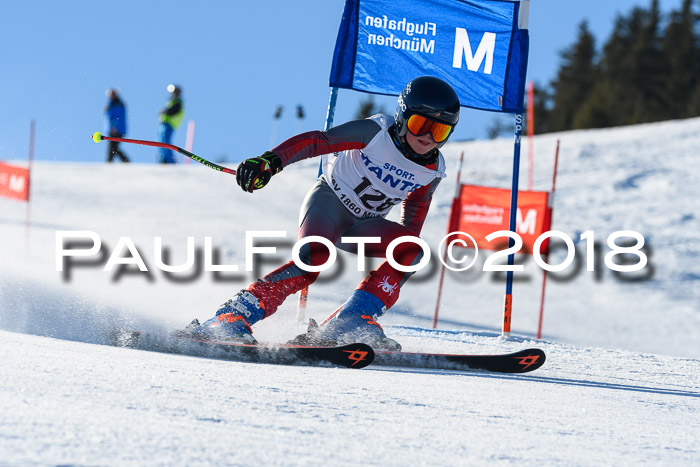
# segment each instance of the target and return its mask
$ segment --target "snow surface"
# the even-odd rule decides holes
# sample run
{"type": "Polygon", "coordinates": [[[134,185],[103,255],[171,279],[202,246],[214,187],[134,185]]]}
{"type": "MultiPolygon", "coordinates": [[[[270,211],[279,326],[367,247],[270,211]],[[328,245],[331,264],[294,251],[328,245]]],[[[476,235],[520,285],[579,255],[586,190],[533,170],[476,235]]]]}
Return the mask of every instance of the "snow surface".
{"type": "MultiPolygon", "coordinates": [[[[576,238],[592,229],[606,254],[605,238],[619,229],[641,232],[651,250],[649,267],[621,279],[602,266],[595,272],[565,270],[568,280],[548,281],[543,341],[536,340],[541,274],[530,258],[514,286],[513,338],[504,341],[499,335],[504,285],[502,276],[475,271],[447,274],[437,331],[431,329],[438,276],[436,270],[422,271],[408,282],[396,307],[380,320],[388,333],[411,351],[497,353],[538,345],[548,353],[546,366],[525,376],[377,368],[358,370],[258,365],[162,354],[105,346],[109,333],[117,328],[164,330],[181,328],[193,318],[207,319],[220,304],[259,275],[287,260],[295,237],[298,208],[318,169],[316,160],[290,166],[260,193],[244,194],[229,176],[198,165],[176,166],[35,163],[33,174],[30,228],[26,229],[27,204],[0,198],[0,464],[110,464],[344,465],[611,464],[698,465],[700,433],[700,215],[696,206],[700,191],[697,151],[700,144],[700,118],[613,129],[569,132],[535,137],[535,189],[549,190],[556,139],[561,145],[553,228],[576,238]],[[155,266],[154,236],[172,253],[166,264],[184,263],[188,235],[203,249],[204,237],[212,237],[219,264],[239,264],[241,272],[216,274],[200,271],[166,275],[155,266]],[[63,272],[56,272],[56,232],[93,231],[102,239],[104,259],[63,272]],[[287,238],[252,272],[245,271],[245,230],[286,230],[287,238]],[[101,270],[122,236],[131,238],[151,272],[101,270]]],[[[451,169],[436,195],[422,236],[434,250],[445,232],[459,151],[466,151],[462,182],[509,187],[512,163],[512,139],[448,144],[444,151],[451,169]]],[[[307,317],[322,319],[346,299],[362,276],[353,256],[341,254],[345,267],[324,274],[331,279],[312,285],[307,317]]],[[[292,296],[271,319],[255,326],[260,340],[284,341],[302,330],[292,296]]],[[[524,140],[521,188],[527,181],[527,144],[524,140]]],[[[584,243],[578,242],[577,257],[585,258],[584,243]]]]}

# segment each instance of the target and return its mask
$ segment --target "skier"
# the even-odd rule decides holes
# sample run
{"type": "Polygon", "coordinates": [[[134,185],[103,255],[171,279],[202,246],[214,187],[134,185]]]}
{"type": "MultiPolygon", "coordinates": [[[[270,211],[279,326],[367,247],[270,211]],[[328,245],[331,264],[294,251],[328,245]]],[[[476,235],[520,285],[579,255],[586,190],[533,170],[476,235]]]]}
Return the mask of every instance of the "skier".
{"type": "MultiPolygon", "coordinates": [[[[381,243],[365,243],[365,252],[368,256],[385,258],[387,245],[398,237],[419,235],[435,189],[445,174],[445,161],[439,150],[451,135],[459,119],[460,105],[458,96],[450,85],[436,77],[422,76],[409,82],[399,96],[394,117],[378,114],[367,119],[352,121],[323,132],[315,131],[299,134],[260,156],[243,161],[237,168],[237,182],[246,193],[262,188],[286,166],[304,159],[324,155],[322,174],[308,193],[301,208],[299,238],[322,236],[346,251],[357,252],[357,244],[340,243],[341,237],[381,237],[381,243]],[[385,220],[385,216],[397,203],[402,203],[400,223],[385,220]]],[[[307,333],[297,337],[292,343],[311,345],[332,345],[363,341],[377,349],[400,350],[400,344],[386,336],[376,319],[397,302],[400,288],[412,273],[402,272],[394,268],[386,261],[368,274],[350,297],[333,316],[319,327],[312,322],[307,333]]],[[[220,307],[213,318],[193,329],[193,333],[208,339],[222,339],[254,343],[251,326],[274,313],[286,298],[314,282],[320,273],[304,271],[291,260],[244,289],[220,307]]],[[[422,256],[422,248],[413,242],[403,242],[393,251],[394,260],[403,266],[416,265],[422,256]]],[[[310,242],[300,249],[299,257],[307,265],[316,266],[324,264],[329,256],[328,248],[321,244],[310,242]]]]}

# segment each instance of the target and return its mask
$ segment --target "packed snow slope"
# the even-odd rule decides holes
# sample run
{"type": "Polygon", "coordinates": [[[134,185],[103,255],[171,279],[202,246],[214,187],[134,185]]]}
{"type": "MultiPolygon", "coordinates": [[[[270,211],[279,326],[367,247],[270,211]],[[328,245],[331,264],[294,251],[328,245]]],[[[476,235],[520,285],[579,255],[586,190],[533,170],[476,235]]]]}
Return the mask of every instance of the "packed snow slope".
{"type": "MultiPolygon", "coordinates": [[[[576,242],[576,263],[562,273],[549,275],[542,341],[535,341],[542,274],[530,257],[522,257],[526,271],[516,274],[512,339],[499,338],[504,283],[502,275],[480,271],[487,252],[481,252],[475,267],[464,273],[447,273],[437,331],[431,328],[439,272],[435,251],[444,234],[455,184],[457,154],[465,152],[462,183],[509,187],[513,148],[511,139],[453,143],[444,148],[450,171],[437,192],[422,236],[434,250],[432,264],[405,284],[398,304],[379,321],[409,351],[500,353],[538,345],[549,354],[544,368],[523,376],[441,371],[412,371],[370,367],[364,370],[254,365],[106,347],[110,334],[117,328],[170,330],[182,327],[193,318],[205,319],[239,289],[289,258],[296,233],[298,209],[317,172],[317,161],[306,161],[286,168],[268,187],[253,194],[242,193],[232,177],[195,164],[174,166],[36,163],[32,175],[32,205],[0,198],[0,459],[7,464],[157,464],[471,465],[490,462],[524,464],[698,464],[700,431],[700,313],[700,221],[696,204],[700,191],[697,151],[700,144],[700,118],[614,129],[569,132],[535,137],[535,189],[550,190],[556,140],[561,144],[553,227],[577,241],[582,232],[593,231],[599,244],[594,272],[585,271],[585,242],[576,242]],[[603,265],[607,236],[622,229],[642,233],[650,263],[641,272],[614,274],[603,265]],[[101,241],[98,254],[61,261],[59,235],[67,231],[89,232],[101,241]],[[277,252],[260,254],[253,271],[246,271],[246,231],[286,231],[286,238],[258,239],[256,245],[276,246],[277,252]],[[214,264],[239,266],[239,272],[205,272],[205,237],[211,237],[214,264]],[[188,261],[187,237],[194,237],[195,265],[169,274],[158,264],[181,265],[188,261]],[[134,264],[136,255],[143,260],[144,272],[134,264]]],[[[338,263],[312,286],[307,316],[321,320],[347,298],[362,277],[355,257],[340,253],[338,263]]],[[[305,328],[297,320],[294,296],[274,316],[255,327],[259,340],[284,341],[305,328]]],[[[525,139],[520,182],[527,180],[527,143],[525,139]]],[[[553,265],[564,259],[561,248],[549,259],[553,265]]],[[[102,159],[106,147],[95,145],[95,159],[102,159]]]]}

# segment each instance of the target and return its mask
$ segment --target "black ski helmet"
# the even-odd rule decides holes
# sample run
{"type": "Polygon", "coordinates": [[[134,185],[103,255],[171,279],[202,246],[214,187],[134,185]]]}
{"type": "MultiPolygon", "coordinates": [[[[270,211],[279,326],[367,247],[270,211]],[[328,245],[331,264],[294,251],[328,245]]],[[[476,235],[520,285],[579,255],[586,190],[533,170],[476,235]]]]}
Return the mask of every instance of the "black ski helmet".
{"type": "MultiPolygon", "coordinates": [[[[396,133],[403,141],[408,130],[407,122],[411,115],[418,114],[450,125],[455,126],[459,120],[460,108],[459,98],[453,88],[446,82],[436,77],[430,76],[421,76],[408,83],[402,91],[398,99],[394,120],[396,133]]],[[[438,148],[442,147],[450,136],[438,144],[438,148]]]]}

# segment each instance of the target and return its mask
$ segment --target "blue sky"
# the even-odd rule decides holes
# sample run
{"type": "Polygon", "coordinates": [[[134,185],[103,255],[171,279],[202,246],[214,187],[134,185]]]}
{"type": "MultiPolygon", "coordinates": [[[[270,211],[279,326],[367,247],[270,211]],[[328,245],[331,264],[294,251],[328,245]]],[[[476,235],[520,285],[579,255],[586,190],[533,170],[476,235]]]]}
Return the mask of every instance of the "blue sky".
{"type": "MultiPolygon", "coordinates": [[[[24,0],[4,3],[0,25],[0,159],[27,159],[30,119],[37,120],[36,159],[104,162],[107,148],[105,142],[97,146],[89,137],[95,131],[104,131],[103,111],[107,87],[117,86],[128,108],[128,138],[157,140],[157,117],[167,98],[166,86],[171,82],[182,85],[187,119],[196,121],[193,152],[212,161],[228,160],[231,167],[244,158],[257,156],[269,148],[274,135],[276,143],[299,132],[323,127],[329,95],[328,78],[337,31],[344,6],[344,0],[183,1],[124,0],[112,2],[74,0],[50,1],[24,0]],[[276,126],[272,116],[278,104],[286,109],[276,126]],[[294,111],[297,105],[303,105],[307,118],[298,121],[294,111]]],[[[648,6],[651,0],[532,0],[530,12],[530,56],[527,79],[546,84],[555,76],[559,63],[559,52],[574,42],[579,22],[587,19],[600,47],[608,37],[618,13],[626,13],[634,6],[648,6]]],[[[496,114],[465,109],[453,139],[484,138],[496,114]]],[[[336,112],[336,124],[352,119],[364,94],[341,89],[336,112]]],[[[122,145],[134,162],[155,162],[156,148],[122,145]]],[[[393,113],[395,98],[377,96],[376,102],[393,113]]],[[[681,0],[660,0],[663,13],[679,7],[681,0]]],[[[185,126],[175,133],[174,145],[185,146],[185,126]]]]}

